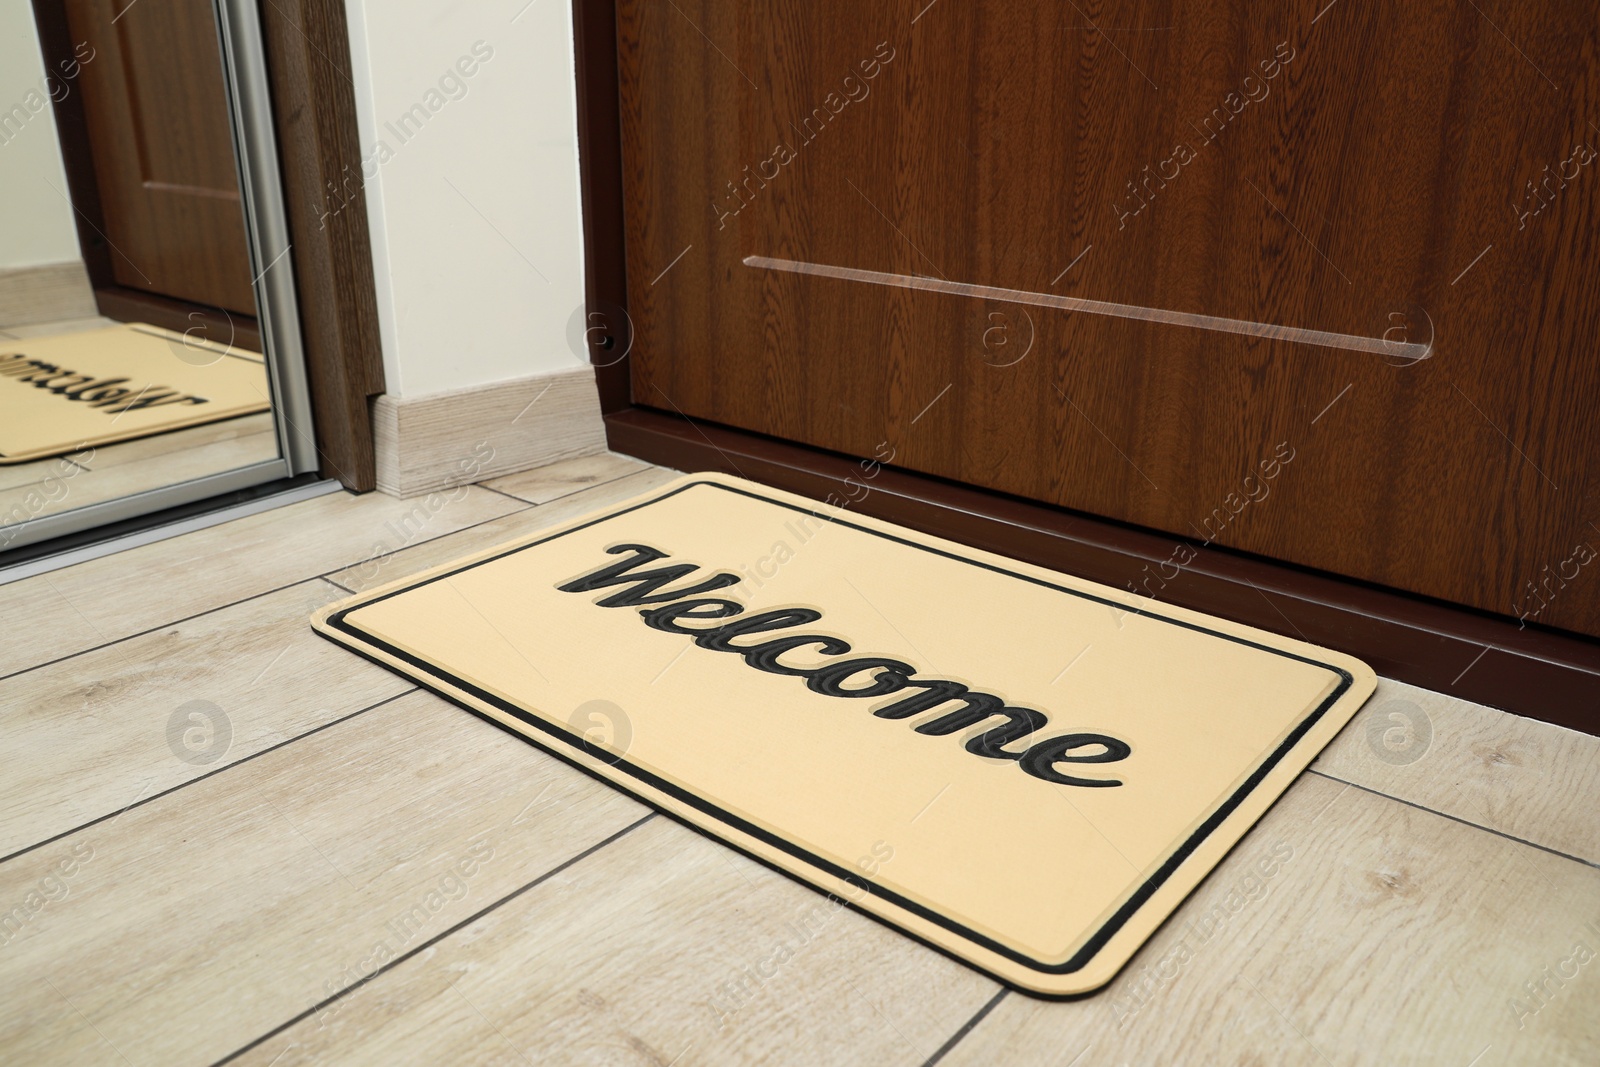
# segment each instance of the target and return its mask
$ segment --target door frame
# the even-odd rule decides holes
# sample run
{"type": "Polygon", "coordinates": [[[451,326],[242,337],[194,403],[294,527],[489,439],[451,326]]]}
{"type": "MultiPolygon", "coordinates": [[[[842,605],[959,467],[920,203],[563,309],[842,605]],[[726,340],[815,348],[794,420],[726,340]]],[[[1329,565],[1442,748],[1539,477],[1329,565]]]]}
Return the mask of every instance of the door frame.
{"type": "MultiPolygon", "coordinates": [[[[270,347],[283,351],[274,361],[290,401],[275,408],[285,449],[284,477],[314,470],[360,493],[377,487],[369,400],[385,390],[365,193],[349,176],[361,174],[361,156],[343,0],[214,0],[235,109],[234,126],[247,140],[240,181],[251,217],[252,258],[261,259],[256,248],[288,249],[282,265],[266,271],[271,255],[252,267],[268,297],[268,313],[252,324],[234,322],[239,335],[252,342],[265,332],[270,347]],[[339,188],[345,209],[323,215],[328,188],[339,188]]],[[[101,312],[183,331],[195,325],[191,314],[218,325],[227,320],[202,308],[118,285],[111,274],[111,251],[101,237],[105,226],[80,93],[73,91],[53,105],[83,259],[101,312]]],[[[45,63],[52,69],[74,54],[64,7],[55,0],[32,0],[45,63]]],[[[262,479],[263,470],[251,468],[159,492],[223,492],[262,479]]],[[[150,509],[142,496],[114,502],[121,511],[150,509]]]]}
{"type": "Polygon", "coordinates": [[[1600,736],[1600,642],[1591,638],[1256,556],[904,470],[865,465],[863,459],[700,420],[642,403],[632,395],[628,356],[634,336],[627,318],[626,262],[616,0],[572,0],[576,58],[578,131],[589,343],[609,446],[614,451],[685,471],[717,470],[821,500],[847,501],[850,508],[882,519],[1118,588],[1170,559],[1176,541],[1189,544],[1195,556],[1163,592],[1160,600],[1361,656],[1385,677],[1600,736]]]}

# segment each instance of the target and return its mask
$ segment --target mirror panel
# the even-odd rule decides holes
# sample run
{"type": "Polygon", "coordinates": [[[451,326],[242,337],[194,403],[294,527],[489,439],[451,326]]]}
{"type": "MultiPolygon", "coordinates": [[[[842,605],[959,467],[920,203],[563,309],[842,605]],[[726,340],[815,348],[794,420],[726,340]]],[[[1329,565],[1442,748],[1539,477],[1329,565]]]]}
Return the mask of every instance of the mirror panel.
{"type": "MultiPolygon", "coordinates": [[[[234,120],[247,111],[229,93],[240,80],[211,0],[37,0],[0,0],[0,199],[0,552],[50,536],[291,474],[283,449],[282,355],[275,359],[259,313],[265,269],[288,272],[288,264],[264,255],[240,167],[242,137],[234,120]]],[[[280,338],[296,357],[297,338],[280,338]]]]}

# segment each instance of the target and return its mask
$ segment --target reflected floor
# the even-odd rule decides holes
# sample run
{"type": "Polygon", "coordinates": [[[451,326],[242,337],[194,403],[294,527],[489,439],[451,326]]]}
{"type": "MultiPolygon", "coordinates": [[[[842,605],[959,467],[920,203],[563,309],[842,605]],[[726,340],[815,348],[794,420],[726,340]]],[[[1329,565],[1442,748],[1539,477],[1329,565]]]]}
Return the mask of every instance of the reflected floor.
{"type": "MultiPolygon", "coordinates": [[[[10,541],[16,527],[35,519],[279,458],[272,412],[261,412],[13,465],[0,465],[0,548],[10,541]]],[[[1,329],[0,339],[20,340],[100,329],[118,324],[110,319],[100,317],[1,329]]]]}

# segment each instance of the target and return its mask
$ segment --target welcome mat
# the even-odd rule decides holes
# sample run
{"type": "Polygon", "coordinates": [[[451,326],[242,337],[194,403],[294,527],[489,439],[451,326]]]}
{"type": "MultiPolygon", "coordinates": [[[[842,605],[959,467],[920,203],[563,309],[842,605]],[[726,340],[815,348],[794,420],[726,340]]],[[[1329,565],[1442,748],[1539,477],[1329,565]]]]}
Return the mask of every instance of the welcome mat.
{"type": "Polygon", "coordinates": [[[24,340],[0,340],[0,465],[23,462],[269,409],[267,370],[261,359],[138,324],[120,324],[102,329],[24,340]]]}
{"type": "Polygon", "coordinates": [[[334,604],[313,617],[315,629],[676,817],[1013,985],[1040,995],[1076,995],[1104,985],[1349,719],[1376,686],[1373,671],[1351,657],[1124,593],[734,478],[695,474],[599,513],[334,604]]]}

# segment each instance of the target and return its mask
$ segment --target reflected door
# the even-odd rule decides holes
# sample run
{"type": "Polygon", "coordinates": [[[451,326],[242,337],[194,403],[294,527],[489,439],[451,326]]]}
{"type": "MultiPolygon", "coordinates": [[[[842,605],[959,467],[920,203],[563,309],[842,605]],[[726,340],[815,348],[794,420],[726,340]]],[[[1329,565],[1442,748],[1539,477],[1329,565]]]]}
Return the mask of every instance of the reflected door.
{"type": "Polygon", "coordinates": [[[256,315],[214,9],[209,0],[66,0],[67,17],[75,45],[92,50],[79,79],[114,280],[125,287],[252,316],[256,315]]]}

